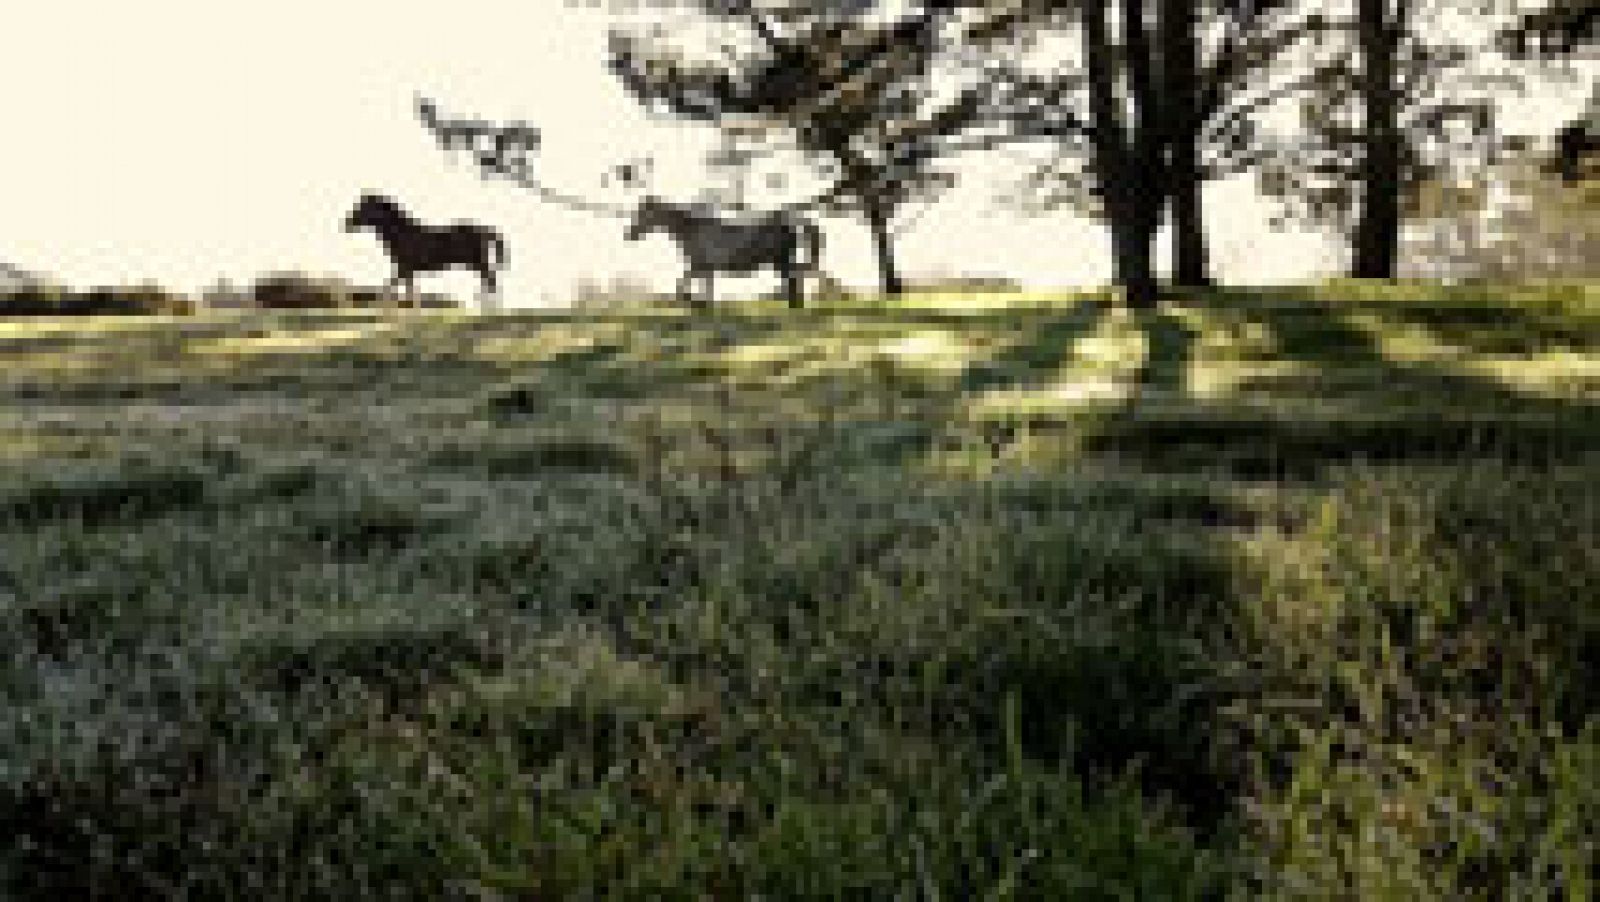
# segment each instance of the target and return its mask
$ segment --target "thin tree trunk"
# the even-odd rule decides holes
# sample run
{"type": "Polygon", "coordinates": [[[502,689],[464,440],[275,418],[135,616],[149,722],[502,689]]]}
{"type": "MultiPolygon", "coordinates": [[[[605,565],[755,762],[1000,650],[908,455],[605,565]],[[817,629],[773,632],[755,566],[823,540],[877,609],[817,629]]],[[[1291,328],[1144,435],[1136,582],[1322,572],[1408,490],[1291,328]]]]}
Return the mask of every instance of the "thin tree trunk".
{"type": "Polygon", "coordinates": [[[886,213],[878,202],[868,199],[866,203],[866,213],[874,244],[875,254],[879,271],[882,294],[887,297],[900,297],[904,292],[904,285],[897,267],[893,238],[886,213]]]}
{"type": "Polygon", "coordinates": [[[1399,128],[1399,100],[1396,82],[1396,61],[1398,37],[1404,24],[1391,21],[1389,0],[1359,0],[1359,27],[1362,58],[1361,88],[1364,110],[1363,153],[1360,169],[1360,207],[1353,243],[1352,277],[1389,280],[1395,277],[1399,252],[1400,206],[1402,183],[1402,138],[1399,128]]]}
{"type": "Polygon", "coordinates": [[[1399,193],[1400,174],[1399,153],[1394,140],[1369,141],[1362,175],[1363,201],[1354,242],[1352,276],[1356,278],[1389,280],[1395,278],[1399,253],[1400,212],[1399,193]]]}
{"type": "Polygon", "coordinates": [[[1130,309],[1154,309],[1160,297],[1160,288],[1155,271],[1156,238],[1164,210],[1166,198],[1159,186],[1129,178],[1115,192],[1116,202],[1106,204],[1110,219],[1115,283],[1123,288],[1125,301],[1130,309]]]}

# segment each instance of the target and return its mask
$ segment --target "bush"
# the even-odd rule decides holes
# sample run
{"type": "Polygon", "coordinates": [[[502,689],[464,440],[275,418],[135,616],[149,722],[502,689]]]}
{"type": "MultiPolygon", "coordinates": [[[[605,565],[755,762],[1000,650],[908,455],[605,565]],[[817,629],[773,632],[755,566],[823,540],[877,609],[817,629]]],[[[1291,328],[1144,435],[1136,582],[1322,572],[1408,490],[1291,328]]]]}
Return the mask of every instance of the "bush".
{"type": "MultiPolygon", "coordinates": [[[[308,309],[379,309],[405,304],[404,298],[380,288],[356,286],[336,277],[313,277],[298,273],[272,273],[255,281],[249,293],[249,305],[259,309],[301,310],[308,309]]],[[[419,293],[421,307],[432,309],[452,309],[460,306],[456,301],[446,296],[432,293],[419,293]]]]}
{"type": "Polygon", "coordinates": [[[84,292],[75,292],[54,286],[28,286],[0,293],[0,316],[91,316],[114,315],[190,315],[196,309],[193,300],[150,284],[131,287],[112,287],[98,286],[84,292]]]}
{"type": "Polygon", "coordinates": [[[260,309],[293,309],[342,308],[351,306],[351,289],[346,285],[334,279],[316,279],[297,273],[275,273],[259,278],[252,287],[250,294],[254,306],[260,309]]]}

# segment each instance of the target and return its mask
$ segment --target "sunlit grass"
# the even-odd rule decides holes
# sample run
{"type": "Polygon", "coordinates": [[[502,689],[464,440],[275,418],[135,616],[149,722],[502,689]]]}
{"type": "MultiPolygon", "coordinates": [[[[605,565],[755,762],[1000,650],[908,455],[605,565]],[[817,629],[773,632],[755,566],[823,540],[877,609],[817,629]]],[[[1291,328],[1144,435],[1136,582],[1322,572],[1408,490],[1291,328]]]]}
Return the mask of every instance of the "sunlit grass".
{"type": "Polygon", "coordinates": [[[185,352],[194,354],[239,355],[285,353],[315,354],[354,346],[396,330],[400,324],[395,322],[374,322],[357,326],[347,326],[322,329],[305,329],[247,337],[227,337],[191,342],[185,345],[185,352]]]}
{"type": "Polygon", "coordinates": [[[972,293],[950,292],[910,293],[897,303],[897,307],[940,309],[956,312],[964,311],[986,311],[1045,307],[1070,306],[1090,301],[1107,300],[1111,293],[1100,289],[1093,290],[984,292],[972,293]]]}
{"type": "Polygon", "coordinates": [[[624,334],[626,328],[619,324],[604,324],[596,326],[583,326],[553,323],[528,330],[530,334],[493,335],[479,339],[474,344],[470,353],[479,359],[530,362],[550,358],[563,353],[577,352],[597,347],[624,334]]]}
{"type": "Polygon", "coordinates": [[[879,344],[874,352],[903,363],[908,363],[926,368],[944,370],[958,370],[969,364],[973,358],[983,351],[982,346],[974,347],[972,343],[963,341],[949,330],[920,330],[901,338],[879,344]]]}
{"type": "Polygon", "coordinates": [[[1094,331],[1075,342],[1072,348],[1072,359],[1083,364],[1097,364],[1126,369],[1136,367],[1146,362],[1150,351],[1148,337],[1131,324],[1125,316],[1118,316],[1114,314],[1103,319],[1097,323],[1094,331]]]}
{"type": "Polygon", "coordinates": [[[1463,370],[1491,378],[1508,387],[1535,397],[1587,399],[1600,404],[1600,357],[1568,351],[1556,351],[1550,353],[1516,357],[1478,357],[1461,362],[1463,370]]]}

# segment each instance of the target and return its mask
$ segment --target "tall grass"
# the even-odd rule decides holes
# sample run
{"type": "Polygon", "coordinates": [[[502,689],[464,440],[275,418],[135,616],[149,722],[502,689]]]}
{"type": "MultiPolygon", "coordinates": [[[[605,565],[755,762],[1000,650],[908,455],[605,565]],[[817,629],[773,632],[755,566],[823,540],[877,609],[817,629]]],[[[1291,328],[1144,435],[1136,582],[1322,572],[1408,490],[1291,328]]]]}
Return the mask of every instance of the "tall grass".
{"type": "Polygon", "coordinates": [[[1600,502],[1594,400],[1570,374],[1597,351],[1570,299],[1497,310],[1411,289],[1368,306],[1335,293],[1206,295],[1133,317],[1093,299],[968,310],[745,310],[713,316],[414,318],[392,328],[312,318],[253,327],[249,318],[131,333],[19,331],[12,415],[0,419],[0,695],[0,885],[15,898],[993,898],[1589,898],[1596,875],[1600,502]],[[1384,330],[1425,332],[1461,353],[1417,359],[1390,356],[1384,330]],[[152,378],[138,348],[156,346],[171,395],[130,401],[105,389],[152,378]],[[1545,382],[1501,383],[1471,361],[1521,352],[1545,382]]]}

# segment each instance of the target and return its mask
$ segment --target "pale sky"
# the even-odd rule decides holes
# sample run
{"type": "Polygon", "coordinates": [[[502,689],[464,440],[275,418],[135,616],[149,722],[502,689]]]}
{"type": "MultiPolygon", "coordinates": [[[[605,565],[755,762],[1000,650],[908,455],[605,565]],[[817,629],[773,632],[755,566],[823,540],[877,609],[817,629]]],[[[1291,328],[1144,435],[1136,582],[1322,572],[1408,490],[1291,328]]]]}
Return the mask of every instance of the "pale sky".
{"type": "MultiPolygon", "coordinates": [[[[374,236],[344,234],[340,222],[361,192],[392,194],[423,221],[476,220],[501,228],[511,250],[502,303],[509,307],[565,303],[577,278],[628,275],[665,290],[681,271],[677,253],[664,237],[626,243],[620,221],[552,207],[508,182],[480,180],[468,159],[445,157],[414,116],[414,92],[434,96],[445,114],[534,121],[543,130],[542,177],[551,187],[609,201],[623,197],[600,183],[607,166],[647,155],[657,157],[656,192],[687,199],[711,179],[698,157],[715,143],[713,130],[649,120],[603,66],[606,28],[626,21],[593,0],[578,6],[566,0],[276,0],[270,3],[219,3],[214,0],[53,0],[13,5],[0,58],[0,85],[5,85],[6,163],[0,170],[0,260],[81,286],[149,281],[193,291],[224,277],[243,284],[269,271],[338,275],[365,285],[384,281],[389,267],[374,236]]],[[[1064,214],[1029,219],[995,207],[993,197],[1021,168],[1001,157],[974,157],[963,168],[964,182],[900,240],[901,267],[909,277],[940,275],[1008,276],[1035,288],[1095,284],[1108,278],[1109,256],[1102,228],[1064,214]]],[[[1208,193],[1216,268],[1224,279],[1245,282],[1290,281],[1329,272],[1343,265],[1338,245],[1313,236],[1273,233],[1247,185],[1220,185],[1208,193]]],[[[824,267],[849,285],[873,285],[875,274],[867,231],[854,220],[828,220],[824,267]]],[[[474,278],[462,272],[418,279],[423,288],[472,297],[474,278]]],[[[1547,100],[1552,120],[1581,102],[1585,89],[1573,85],[1547,100]]]]}

